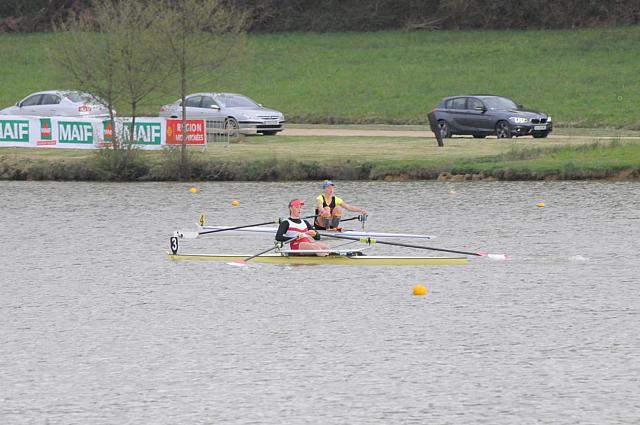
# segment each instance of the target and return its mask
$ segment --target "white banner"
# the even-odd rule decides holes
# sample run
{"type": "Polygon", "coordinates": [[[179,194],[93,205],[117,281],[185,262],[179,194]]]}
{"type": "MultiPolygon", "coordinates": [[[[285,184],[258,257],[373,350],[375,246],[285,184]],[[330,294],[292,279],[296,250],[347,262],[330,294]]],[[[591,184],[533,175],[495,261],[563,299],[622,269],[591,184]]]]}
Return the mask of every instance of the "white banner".
{"type": "MultiPolygon", "coordinates": [[[[22,116],[0,115],[0,147],[36,147],[86,149],[96,149],[108,146],[112,143],[114,127],[110,120],[97,118],[47,117],[28,117],[22,116]]],[[[115,129],[121,140],[133,138],[136,147],[145,150],[157,150],[167,146],[167,137],[168,119],[159,117],[137,117],[133,137],[131,137],[131,118],[116,118],[115,129]]],[[[198,124],[197,128],[204,128],[204,120],[189,120],[198,124]]],[[[203,141],[189,140],[187,144],[202,145],[203,141]]]]}

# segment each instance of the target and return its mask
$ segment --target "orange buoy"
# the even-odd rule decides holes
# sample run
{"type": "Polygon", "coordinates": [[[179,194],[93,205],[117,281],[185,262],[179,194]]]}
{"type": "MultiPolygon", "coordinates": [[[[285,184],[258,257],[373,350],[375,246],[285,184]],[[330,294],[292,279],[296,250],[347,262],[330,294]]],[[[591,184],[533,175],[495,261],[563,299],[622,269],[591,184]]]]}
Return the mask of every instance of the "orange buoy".
{"type": "Polygon", "coordinates": [[[413,295],[418,296],[425,296],[427,292],[426,288],[424,285],[418,284],[413,288],[413,295]]]}

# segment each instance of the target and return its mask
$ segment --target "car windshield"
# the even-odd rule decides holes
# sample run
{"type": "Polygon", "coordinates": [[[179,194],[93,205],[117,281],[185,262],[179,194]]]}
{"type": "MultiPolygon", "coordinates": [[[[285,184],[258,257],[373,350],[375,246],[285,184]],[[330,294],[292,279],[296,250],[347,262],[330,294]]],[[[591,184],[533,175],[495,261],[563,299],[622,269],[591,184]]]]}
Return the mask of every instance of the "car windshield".
{"type": "Polygon", "coordinates": [[[500,97],[488,97],[482,99],[489,110],[490,109],[505,110],[518,109],[518,105],[511,100],[506,98],[500,97]]]}
{"type": "Polygon", "coordinates": [[[258,104],[249,98],[244,96],[238,95],[217,95],[215,98],[216,100],[221,106],[230,108],[237,107],[243,107],[254,108],[258,106],[258,104]]]}
{"type": "Polygon", "coordinates": [[[69,91],[62,94],[71,101],[75,103],[96,104],[105,104],[99,98],[88,93],[75,91],[69,91]]]}

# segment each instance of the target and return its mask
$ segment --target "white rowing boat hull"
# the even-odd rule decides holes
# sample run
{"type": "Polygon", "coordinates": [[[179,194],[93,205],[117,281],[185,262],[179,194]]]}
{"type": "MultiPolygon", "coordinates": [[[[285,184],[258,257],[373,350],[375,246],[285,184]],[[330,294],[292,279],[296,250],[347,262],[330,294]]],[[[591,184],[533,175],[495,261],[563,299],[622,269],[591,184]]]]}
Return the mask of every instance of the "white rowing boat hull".
{"type": "MultiPolygon", "coordinates": [[[[254,258],[249,261],[259,263],[297,265],[295,264],[313,265],[352,265],[361,266],[365,265],[380,266],[385,266],[448,265],[465,265],[468,261],[467,257],[420,257],[398,256],[372,256],[356,255],[352,256],[340,255],[321,256],[309,255],[303,255],[299,256],[276,254],[266,254],[254,258]]],[[[233,262],[243,260],[253,256],[250,254],[175,254],[167,253],[168,257],[173,260],[203,260],[233,262]]]]}

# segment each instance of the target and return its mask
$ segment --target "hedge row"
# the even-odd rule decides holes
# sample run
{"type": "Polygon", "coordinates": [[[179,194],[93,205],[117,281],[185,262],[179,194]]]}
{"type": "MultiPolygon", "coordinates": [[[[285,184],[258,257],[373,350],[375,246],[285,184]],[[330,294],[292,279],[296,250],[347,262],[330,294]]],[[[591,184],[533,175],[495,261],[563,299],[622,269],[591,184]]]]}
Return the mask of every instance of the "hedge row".
{"type": "MultiPolygon", "coordinates": [[[[396,0],[220,0],[234,7],[251,11],[253,18],[250,31],[258,32],[309,31],[327,32],[340,31],[375,31],[393,29],[420,30],[453,29],[566,29],[597,26],[636,25],[640,22],[640,2],[635,0],[531,0],[524,2],[517,0],[396,0]]],[[[71,12],[85,11],[92,1],[82,0],[5,0],[0,3],[0,31],[21,32],[40,32],[50,30],[53,22],[64,18],[71,12]]]]}

